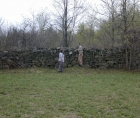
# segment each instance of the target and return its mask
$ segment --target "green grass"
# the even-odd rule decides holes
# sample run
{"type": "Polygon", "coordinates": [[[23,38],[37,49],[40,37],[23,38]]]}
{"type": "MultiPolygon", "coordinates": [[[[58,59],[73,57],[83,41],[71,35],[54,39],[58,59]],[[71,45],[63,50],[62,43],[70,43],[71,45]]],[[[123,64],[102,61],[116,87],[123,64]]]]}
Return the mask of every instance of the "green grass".
{"type": "Polygon", "coordinates": [[[136,72],[132,72],[115,70],[100,70],[81,68],[73,67],[75,68],[66,68],[63,73],[58,73],[56,69],[35,68],[27,69],[2,70],[0,70],[0,118],[140,118],[140,73],[136,72]]]}

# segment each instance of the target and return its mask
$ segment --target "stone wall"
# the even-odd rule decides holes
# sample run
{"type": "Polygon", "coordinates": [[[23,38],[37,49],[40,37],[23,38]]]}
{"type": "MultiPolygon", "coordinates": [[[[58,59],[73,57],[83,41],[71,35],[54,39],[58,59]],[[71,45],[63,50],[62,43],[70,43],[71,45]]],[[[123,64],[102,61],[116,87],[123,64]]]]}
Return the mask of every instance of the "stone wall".
{"type": "MultiPolygon", "coordinates": [[[[60,49],[61,48],[55,48],[53,49],[37,49],[22,51],[0,51],[0,67],[1,69],[6,68],[21,68],[38,67],[42,67],[53,68],[58,67],[58,56],[60,49]]],[[[89,49],[84,49],[84,55],[83,60],[84,66],[87,66],[93,68],[124,68],[125,66],[125,50],[123,49],[108,50],[106,49],[102,50],[94,49],[87,50],[89,49]]],[[[66,49],[65,47],[64,51],[65,57],[65,67],[68,67],[78,65],[78,59],[77,61],[78,52],[75,52],[75,49],[66,49]]],[[[132,59],[131,69],[140,69],[140,53],[137,49],[137,51],[133,52],[132,59]]]]}

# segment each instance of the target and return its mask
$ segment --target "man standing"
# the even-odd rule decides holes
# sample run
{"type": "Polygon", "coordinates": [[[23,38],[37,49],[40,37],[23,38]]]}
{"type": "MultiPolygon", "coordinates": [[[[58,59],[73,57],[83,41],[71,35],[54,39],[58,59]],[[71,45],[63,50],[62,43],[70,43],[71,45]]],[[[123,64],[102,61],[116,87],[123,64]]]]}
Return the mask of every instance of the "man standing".
{"type": "Polygon", "coordinates": [[[58,62],[59,60],[59,65],[58,72],[63,72],[64,62],[64,57],[63,50],[60,50],[59,57],[58,62]]]}
{"type": "Polygon", "coordinates": [[[78,56],[79,66],[83,66],[83,49],[80,43],[78,45],[78,49],[79,55],[78,56]]]}

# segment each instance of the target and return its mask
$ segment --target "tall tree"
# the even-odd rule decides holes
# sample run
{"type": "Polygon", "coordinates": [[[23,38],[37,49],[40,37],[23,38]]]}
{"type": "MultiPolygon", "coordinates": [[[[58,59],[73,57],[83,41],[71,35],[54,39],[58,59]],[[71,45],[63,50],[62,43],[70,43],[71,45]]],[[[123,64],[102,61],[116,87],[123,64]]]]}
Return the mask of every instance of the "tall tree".
{"type": "Polygon", "coordinates": [[[108,18],[110,22],[108,24],[108,28],[107,26],[105,30],[109,33],[108,34],[111,40],[111,44],[112,50],[114,48],[115,38],[116,40],[115,36],[116,38],[116,32],[115,34],[116,30],[114,29],[118,29],[115,27],[117,26],[116,23],[117,17],[119,16],[117,12],[118,12],[119,5],[119,1],[117,0],[101,0],[103,4],[103,6],[105,10],[105,12],[108,12],[101,15],[103,15],[107,17],[107,20],[108,18]]]}
{"type": "MultiPolygon", "coordinates": [[[[46,11],[47,10],[42,10],[41,12],[37,14],[36,19],[36,23],[38,27],[38,35],[37,40],[40,45],[38,46],[41,47],[48,47],[48,44],[47,43],[49,39],[49,36],[45,33],[48,28],[49,28],[51,24],[50,23],[50,15],[44,11],[46,11]]],[[[50,34],[52,33],[51,31],[50,34]]]]}
{"type": "Polygon", "coordinates": [[[79,24],[77,34],[77,38],[79,42],[83,43],[83,46],[85,46],[89,48],[93,48],[91,47],[95,46],[95,31],[97,27],[98,23],[97,16],[96,18],[96,13],[93,11],[89,12],[89,13],[86,17],[85,19],[87,20],[83,23],[79,24]]]}
{"type": "Polygon", "coordinates": [[[120,0],[121,2],[120,6],[121,16],[121,23],[120,27],[122,32],[121,35],[123,43],[124,47],[125,45],[126,62],[126,66],[127,70],[129,68],[130,70],[131,62],[128,60],[130,60],[129,56],[130,52],[129,51],[131,50],[127,50],[131,47],[129,47],[130,45],[129,32],[132,28],[130,27],[132,27],[134,22],[137,22],[135,21],[136,13],[137,6],[139,2],[139,0],[120,0]]]}
{"type": "Polygon", "coordinates": [[[85,12],[84,4],[84,0],[54,0],[54,6],[56,10],[57,13],[55,14],[57,17],[57,18],[56,22],[59,27],[60,28],[62,32],[63,44],[64,47],[68,47],[71,43],[73,39],[73,35],[75,30],[75,26],[76,26],[78,20],[81,19],[81,15],[84,11],[85,12]],[[59,15],[56,15],[57,14],[59,15]]]}
{"type": "Polygon", "coordinates": [[[0,20],[0,49],[2,46],[2,39],[3,31],[2,26],[4,22],[4,21],[1,17],[0,20]]]}

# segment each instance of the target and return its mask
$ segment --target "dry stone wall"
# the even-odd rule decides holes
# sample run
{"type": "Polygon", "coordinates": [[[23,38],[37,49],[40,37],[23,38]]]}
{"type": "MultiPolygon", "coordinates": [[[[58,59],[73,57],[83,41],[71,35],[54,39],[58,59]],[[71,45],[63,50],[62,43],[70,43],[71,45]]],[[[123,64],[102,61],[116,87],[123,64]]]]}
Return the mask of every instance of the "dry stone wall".
{"type": "MultiPolygon", "coordinates": [[[[37,49],[22,51],[0,51],[0,67],[1,69],[8,68],[21,68],[40,67],[53,68],[58,67],[58,57],[60,49],[61,48],[56,48],[52,49],[37,49]]],[[[87,66],[93,68],[124,68],[125,66],[125,50],[123,49],[114,49],[113,51],[111,50],[103,49],[105,50],[93,49],[84,49],[84,53],[83,60],[84,66],[87,66]]],[[[64,48],[65,60],[65,67],[75,66],[78,65],[78,61],[77,56],[78,58],[78,52],[74,51],[76,50],[72,48],[64,48]]],[[[140,69],[140,53],[138,50],[134,52],[132,56],[132,61],[131,68],[136,69],[140,69]]]]}

